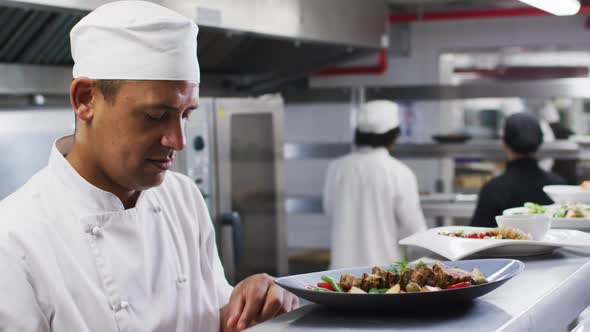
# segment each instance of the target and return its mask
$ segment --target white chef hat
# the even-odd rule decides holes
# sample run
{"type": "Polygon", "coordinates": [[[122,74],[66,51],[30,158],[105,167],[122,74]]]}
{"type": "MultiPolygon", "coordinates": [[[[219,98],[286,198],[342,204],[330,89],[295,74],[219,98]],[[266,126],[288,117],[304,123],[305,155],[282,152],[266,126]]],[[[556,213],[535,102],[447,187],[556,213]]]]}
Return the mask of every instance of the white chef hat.
{"type": "Polygon", "coordinates": [[[198,27],[193,21],[169,9],[147,1],[115,1],[99,7],[80,20],[72,29],[70,33],[72,57],[74,61],[73,78],[84,76],[95,79],[150,80],[175,80],[200,81],[199,63],[196,55],[198,27]]]}
{"type": "Polygon", "coordinates": [[[378,134],[383,134],[399,126],[400,125],[399,116],[399,108],[396,103],[386,100],[375,100],[365,103],[361,108],[357,120],[357,128],[360,132],[378,134]]]}

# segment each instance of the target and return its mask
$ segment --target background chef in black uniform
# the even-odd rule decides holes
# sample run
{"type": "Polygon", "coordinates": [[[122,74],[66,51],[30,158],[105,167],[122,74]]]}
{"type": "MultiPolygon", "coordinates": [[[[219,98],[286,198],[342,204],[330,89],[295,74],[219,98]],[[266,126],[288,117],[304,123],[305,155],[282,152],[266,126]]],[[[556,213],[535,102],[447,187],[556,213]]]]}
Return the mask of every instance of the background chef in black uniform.
{"type": "Polygon", "coordinates": [[[479,194],[476,210],[471,222],[471,226],[488,227],[497,227],[495,216],[500,215],[506,209],[521,206],[527,202],[533,202],[544,205],[553,203],[551,199],[543,192],[542,187],[548,185],[565,184],[564,180],[559,176],[541,169],[536,158],[536,153],[543,141],[543,134],[538,121],[533,115],[526,113],[516,113],[507,118],[505,122],[503,139],[505,152],[508,160],[505,172],[501,175],[491,180],[483,186],[479,194]]]}

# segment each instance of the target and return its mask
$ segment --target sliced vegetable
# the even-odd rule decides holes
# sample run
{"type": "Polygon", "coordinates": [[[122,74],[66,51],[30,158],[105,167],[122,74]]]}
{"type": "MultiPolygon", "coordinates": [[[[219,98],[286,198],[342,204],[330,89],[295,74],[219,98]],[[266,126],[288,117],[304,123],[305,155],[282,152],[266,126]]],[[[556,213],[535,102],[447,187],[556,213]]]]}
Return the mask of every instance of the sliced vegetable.
{"type": "Polygon", "coordinates": [[[484,274],[479,269],[475,268],[470,272],[470,273],[475,284],[478,285],[482,284],[487,283],[487,279],[486,279],[484,274]]]}
{"type": "Polygon", "coordinates": [[[386,294],[396,294],[400,293],[401,289],[401,286],[399,284],[395,284],[395,285],[388,290],[387,290],[386,294]]]}
{"type": "Polygon", "coordinates": [[[421,291],[426,292],[430,292],[439,291],[442,289],[438,287],[435,287],[426,285],[421,288],[421,291]]]}
{"type": "Polygon", "coordinates": [[[367,293],[363,290],[355,286],[353,286],[348,292],[348,293],[359,294],[365,294],[367,293]]]}
{"type": "Polygon", "coordinates": [[[468,287],[472,285],[470,282],[463,282],[455,284],[454,284],[447,287],[447,289],[456,289],[468,287]]]}
{"type": "Polygon", "coordinates": [[[405,288],[406,292],[419,292],[421,291],[421,287],[416,283],[415,282],[411,282],[407,284],[405,288]]]}
{"type": "Polygon", "coordinates": [[[323,288],[327,289],[331,291],[334,291],[334,289],[330,283],[328,282],[321,282],[317,284],[317,286],[323,288]]]}
{"type": "Polygon", "coordinates": [[[524,204],[524,207],[529,209],[529,212],[532,214],[542,214],[546,213],[546,208],[538,204],[530,202],[528,202],[524,204]]]}
{"type": "Polygon", "coordinates": [[[343,292],[343,290],[342,289],[334,279],[326,275],[322,275],[321,278],[324,281],[329,283],[332,287],[334,291],[339,292],[343,292]]]}
{"type": "Polygon", "coordinates": [[[308,290],[324,292],[333,292],[329,290],[324,288],[311,285],[308,285],[304,287],[306,288],[304,289],[308,290]]]}
{"type": "Polygon", "coordinates": [[[368,293],[371,294],[384,294],[390,289],[386,288],[371,288],[368,293]]]}

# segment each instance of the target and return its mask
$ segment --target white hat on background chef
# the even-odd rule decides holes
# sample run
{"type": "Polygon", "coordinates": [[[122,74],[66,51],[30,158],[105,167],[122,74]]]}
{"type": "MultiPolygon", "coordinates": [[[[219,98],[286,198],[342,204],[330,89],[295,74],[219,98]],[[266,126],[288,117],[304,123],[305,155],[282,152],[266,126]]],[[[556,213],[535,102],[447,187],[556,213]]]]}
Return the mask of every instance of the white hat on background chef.
{"type": "Polygon", "coordinates": [[[200,81],[200,71],[196,53],[198,28],[193,21],[169,9],[147,1],[115,1],[99,7],[79,21],[70,32],[71,51],[74,62],[73,77],[88,77],[93,79],[174,80],[200,81]]]}
{"type": "Polygon", "coordinates": [[[386,100],[376,100],[365,103],[360,109],[357,120],[357,130],[364,133],[383,134],[399,126],[400,125],[399,114],[399,108],[396,103],[386,100]]]}

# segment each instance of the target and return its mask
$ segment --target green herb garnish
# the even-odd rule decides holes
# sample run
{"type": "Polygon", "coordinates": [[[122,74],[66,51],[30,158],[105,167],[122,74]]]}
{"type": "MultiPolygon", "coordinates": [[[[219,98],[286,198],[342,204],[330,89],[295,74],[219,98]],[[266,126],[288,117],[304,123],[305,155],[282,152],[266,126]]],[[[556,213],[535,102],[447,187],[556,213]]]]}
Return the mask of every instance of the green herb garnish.
{"type": "Polygon", "coordinates": [[[427,266],[427,264],[425,262],[421,261],[420,261],[416,264],[416,268],[422,268],[427,266]]]}

